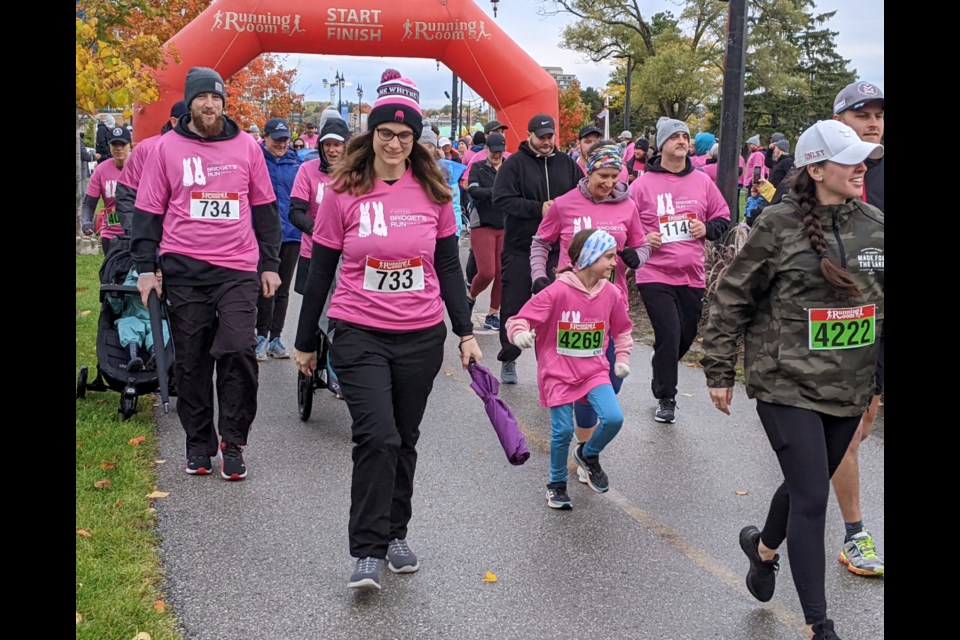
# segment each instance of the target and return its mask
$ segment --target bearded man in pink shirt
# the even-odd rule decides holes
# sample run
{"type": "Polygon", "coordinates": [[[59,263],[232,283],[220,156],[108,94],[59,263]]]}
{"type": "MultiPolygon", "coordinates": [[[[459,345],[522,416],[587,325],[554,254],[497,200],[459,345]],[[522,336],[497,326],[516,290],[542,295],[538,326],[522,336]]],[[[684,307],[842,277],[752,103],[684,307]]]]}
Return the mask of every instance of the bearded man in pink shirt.
{"type": "Polygon", "coordinates": [[[151,290],[164,297],[176,351],[174,376],[178,391],[177,412],[186,434],[186,473],[205,476],[212,471],[211,458],[219,452],[222,478],[241,481],[248,473],[242,451],[257,410],[258,366],[255,354],[258,293],[272,297],[279,286],[280,219],[275,196],[260,145],[223,112],[226,99],[223,79],[212,68],[194,67],[186,75],[184,101],[189,112],[178,121],[172,133],[157,139],[140,181],[134,209],[131,251],[139,274],[138,287],[145,306],[151,290]],[[217,374],[218,426],[214,429],[213,376],[217,374]],[[164,274],[162,290],[155,273],[160,268],[164,274]]]}
{"type": "Polygon", "coordinates": [[[690,145],[689,129],[684,122],[664,117],[657,122],[656,142],[660,154],[645,165],[648,170],[631,184],[629,192],[637,205],[644,234],[654,251],[644,265],[636,271],[635,280],[655,333],[651,388],[658,403],[654,418],[657,422],[675,423],[678,363],[688,350],[696,336],[703,305],[705,286],[705,240],[719,240],[730,224],[729,209],[714,181],[703,172],[695,170],[688,156],[690,145]]]}

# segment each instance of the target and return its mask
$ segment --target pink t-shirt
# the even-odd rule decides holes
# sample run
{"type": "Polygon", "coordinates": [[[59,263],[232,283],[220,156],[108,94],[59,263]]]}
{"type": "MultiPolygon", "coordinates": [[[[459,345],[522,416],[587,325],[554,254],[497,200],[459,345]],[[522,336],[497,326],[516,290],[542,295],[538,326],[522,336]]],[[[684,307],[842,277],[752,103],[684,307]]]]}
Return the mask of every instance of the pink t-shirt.
{"type": "Polygon", "coordinates": [[[752,183],[754,167],[759,166],[761,169],[761,177],[766,179],[769,173],[768,169],[765,165],[765,156],[763,152],[759,150],[750,154],[744,171],[742,175],[742,180],[741,184],[745,187],[749,188],[752,183]]]}
{"type": "Polygon", "coordinates": [[[705,154],[704,155],[694,156],[690,157],[690,161],[692,166],[696,168],[705,166],[708,158],[705,154]]]}
{"type": "Polygon", "coordinates": [[[164,216],[163,233],[159,249],[159,254],[176,253],[221,267],[256,273],[259,260],[259,246],[253,229],[251,206],[266,204],[276,200],[262,150],[257,142],[249,135],[238,135],[230,139],[210,142],[188,137],[172,132],[157,141],[141,177],[136,203],[137,209],[164,216]]]}
{"type": "MultiPolygon", "coordinates": [[[[329,175],[320,171],[321,160],[317,158],[306,162],[301,165],[296,176],[291,193],[291,198],[296,198],[306,201],[309,205],[306,214],[312,220],[316,220],[316,214],[325,194],[325,188],[330,180],[329,175]]],[[[313,242],[311,234],[303,233],[301,238],[300,257],[311,259],[313,242]]]]}
{"type": "Polygon", "coordinates": [[[118,181],[121,175],[121,169],[116,166],[115,162],[112,158],[97,165],[90,179],[86,195],[103,200],[103,208],[105,224],[100,231],[100,237],[108,239],[123,235],[123,230],[115,209],[116,202],[115,198],[118,181]]]}
{"type": "MultiPolygon", "coordinates": [[[[574,235],[582,229],[604,229],[617,241],[617,249],[621,250],[626,246],[637,248],[646,242],[635,202],[629,197],[620,202],[595,203],[582,194],[579,186],[556,198],[539,225],[537,233],[541,239],[550,244],[560,240],[560,253],[557,267],[558,271],[570,264],[568,249],[574,235]]],[[[621,291],[626,302],[628,298],[626,275],[626,266],[618,258],[615,273],[615,283],[621,291]]]]}
{"type": "Polygon", "coordinates": [[[440,205],[430,199],[408,169],[392,186],[378,179],[369,193],[359,196],[327,189],[316,214],[313,241],[342,252],[342,264],[337,285],[328,313],[329,317],[368,327],[393,331],[412,331],[431,327],[443,321],[444,311],[437,274],[433,263],[436,239],[456,235],[457,227],[451,203],[440,205]]]}
{"type": "Polygon", "coordinates": [[[703,172],[707,175],[713,180],[716,185],[717,179],[718,163],[711,163],[709,164],[704,164],[702,168],[703,172]]]}
{"type": "Polygon", "coordinates": [[[318,148],[317,147],[320,135],[316,134],[311,135],[309,134],[305,133],[299,136],[305,143],[305,148],[312,149],[318,148]]]}
{"type": "Polygon", "coordinates": [[[162,135],[158,134],[150,137],[140,142],[135,146],[125,164],[119,180],[120,183],[135,190],[139,188],[139,183],[142,176],[143,169],[155,145],[162,135]]]}
{"type": "Polygon", "coordinates": [[[628,362],[632,344],[631,332],[633,325],[627,311],[627,304],[618,288],[602,279],[590,294],[571,271],[557,275],[557,280],[527,301],[518,313],[507,321],[507,331],[511,339],[522,330],[535,330],[536,336],[537,376],[541,406],[556,407],[579,400],[599,385],[610,383],[610,364],[605,355],[609,338],[613,338],[617,355],[616,362],[628,362]]]}
{"type": "Polygon", "coordinates": [[[705,287],[704,257],[705,238],[695,239],[686,230],[690,220],[695,219],[705,223],[716,218],[729,218],[729,209],[715,183],[703,172],[694,170],[683,176],[658,171],[648,172],[636,179],[630,186],[631,197],[637,205],[644,233],[657,232],[662,233],[663,243],[636,272],[636,284],[659,283],[675,286],[705,287]]]}

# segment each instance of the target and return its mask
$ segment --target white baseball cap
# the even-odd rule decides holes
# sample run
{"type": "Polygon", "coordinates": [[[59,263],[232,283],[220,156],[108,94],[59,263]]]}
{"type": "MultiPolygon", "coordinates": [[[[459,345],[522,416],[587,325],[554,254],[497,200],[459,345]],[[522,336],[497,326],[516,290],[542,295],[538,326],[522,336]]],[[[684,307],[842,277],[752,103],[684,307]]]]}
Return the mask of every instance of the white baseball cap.
{"type": "Polygon", "coordinates": [[[796,144],[795,153],[795,166],[800,167],[828,160],[842,165],[856,165],[867,159],[880,159],[884,154],[884,147],[880,144],[863,142],[851,127],[836,120],[824,120],[816,123],[801,134],[796,144]]]}

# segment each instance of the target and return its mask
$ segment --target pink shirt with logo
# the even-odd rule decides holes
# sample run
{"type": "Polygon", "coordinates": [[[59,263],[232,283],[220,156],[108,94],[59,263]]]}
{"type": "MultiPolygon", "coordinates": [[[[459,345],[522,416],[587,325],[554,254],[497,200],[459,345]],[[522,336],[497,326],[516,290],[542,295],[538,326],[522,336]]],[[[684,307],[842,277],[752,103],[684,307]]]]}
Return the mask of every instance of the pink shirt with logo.
{"type": "MultiPolygon", "coordinates": [[[[326,185],[331,181],[328,174],[320,171],[320,158],[304,162],[299,169],[291,193],[291,198],[298,198],[309,203],[306,214],[311,220],[315,220],[317,212],[325,194],[326,185]]],[[[309,259],[312,255],[313,242],[311,234],[303,233],[301,239],[300,256],[309,259]]]]}
{"type": "Polygon", "coordinates": [[[159,248],[159,254],[176,253],[217,266],[247,272],[256,272],[259,260],[259,246],[253,229],[251,206],[266,204],[276,200],[261,148],[250,135],[238,135],[227,140],[203,141],[173,132],[157,141],[141,177],[136,202],[136,209],[164,216],[163,233],[159,248]]]}
{"type": "Polygon", "coordinates": [[[761,177],[765,179],[768,177],[769,171],[765,164],[765,155],[760,149],[751,153],[747,161],[745,169],[742,176],[742,185],[745,187],[750,187],[753,180],[753,173],[754,167],[760,166],[761,170],[761,177]]]}
{"type": "MultiPolygon", "coordinates": [[[[667,239],[667,233],[680,227],[684,218],[690,220],[695,219],[705,223],[716,218],[729,218],[729,209],[719,190],[710,177],[701,171],[694,170],[684,176],[658,171],[649,171],[636,179],[630,186],[631,197],[637,205],[644,233],[661,232],[667,239]]],[[[663,243],[659,249],[653,251],[644,265],[636,271],[636,284],[660,283],[675,286],[705,287],[705,238],[696,239],[691,238],[663,243]]],[[[684,238],[687,234],[673,236],[684,238]]]]}
{"type": "Polygon", "coordinates": [[[156,143],[162,136],[158,134],[150,137],[138,143],[133,149],[123,168],[119,182],[124,185],[135,190],[139,188],[139,183],[142,177],[143,169],[149,158],[156,143]]]}
{"type": "Polygon", "coordinates": [[[572,271],[558,274],[556,281],[527,301],[518,313],[507,320],[506,329],[511,341],[522,331],[534,330],[536,334],[535,348],[537,359],[537,375],[541,406],[554,407],[574,402],[584,397],[597,386],[610,383],[610,365],[605,356],[608,340],[613,337],[617,363],[628,363],[633,343],[631,333],[633,325],[627,311],[627,303],[619,289],[602,279],[589,292],[572,271]],[[559,352],[561,328],[579,330],[596,335],[601,329],[601,322],[603,335],[593,339],[597,353],[588,357],[571,356],[559,352]]]}
{"type": "MultiPolygon", "coordinates": [[[[645,235],[642,228],[637,207],[633,200],[629,197],[620,202],[596,203],[589,199],[577,187],[557,198],[540,223],[537,234],[541,239],[550,244],[560,240],[560,253],[557,267],[558,271],[570,264],[568,249],[574,235],[582,229],[604,229],[617,241],[617,249],[621,250],[626,246],[637,248],[645,243],[645,235]]],[[[626,302],[628,298],[626,267],[618,258],[615,273],[615,283],[622,293],[626,302]]]]}
{"type": "Polygon", "coordinates": [[[312,149],[318,148],[317,147],[319,139],[319,134],[315,134],[311,135],[307,133],[305,133],[298,136],[303,140],[305,144],[305,148],[312,149]]]}
{"type": "Polygon", "coordinates": [[[90,179],[86,195],[96,198],[102,198],[105,224],[100,231],[100,238],[108,239],[123,235],[123,229],[115,213],[115,198],[117,185],[121,175],[121,169],[116,166],[115,162],[112,158],[97,165],[95,170],[90,179]]]}
{"type": "Polygon", "coordinates": [[[457,227],[451,203],[437,204],[430,199],[408,169],[392,186],[377,178],[370,193],[359,196],[327,189],[316,214],[313,241],[342,252],[342,264],[328,313],[329,317],[372,328],[393,331],[412,331],[431,327],[443,321],[444,311],[437,274],[433,263],[436,239],[456,235],[457,227]]]}

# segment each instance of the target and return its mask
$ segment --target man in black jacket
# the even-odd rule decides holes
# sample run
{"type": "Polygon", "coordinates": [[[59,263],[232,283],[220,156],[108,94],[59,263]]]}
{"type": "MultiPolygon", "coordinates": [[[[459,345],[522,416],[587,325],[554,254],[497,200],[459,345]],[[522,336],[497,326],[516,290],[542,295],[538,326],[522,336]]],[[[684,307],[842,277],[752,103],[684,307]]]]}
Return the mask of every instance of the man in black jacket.
{"type": "Polygon", "coordinates": [[[115,120],[114,116],[108,114],[101,119],[97,126],[95,140],[95,156],[98,164],[112,158],[110,150],[109,139],[110,133],[115,126],[115,120]]]}
{"type": "Polygon", "coordinates": [[[794,162],[794,157],[790,153],[790,142],[783,138],[774,143],[772,150],[772,156],[774,161],[772,165],[768,180],[775,188],[779,186],[786,176],[794,162]]]}
{"type": "MultiPolygon", "coordinates": [[[[517,384],[516,362],[521,350],[509,342],[506,331],[506,321],[518,312],[531,295],[530,249],[532,238],[537,231],[543,216],[552,204],[553,200],[576,186],[583,173],[570,156],[556,149],[554,118],[545,114],[537,114],[528,122],[528,140],[520,145],[519,150],[505,161],[496,178],[493,193],[493,207],[505,214],[503,251],[501,257],[502,296],[500,318],[500,335],[501,349],[497,357],[501,364],[501,381],[506,384],[517,384]]],[[[556,266],[559,248],[555,246],[548,261],[548,274],[556,266]]]]}

